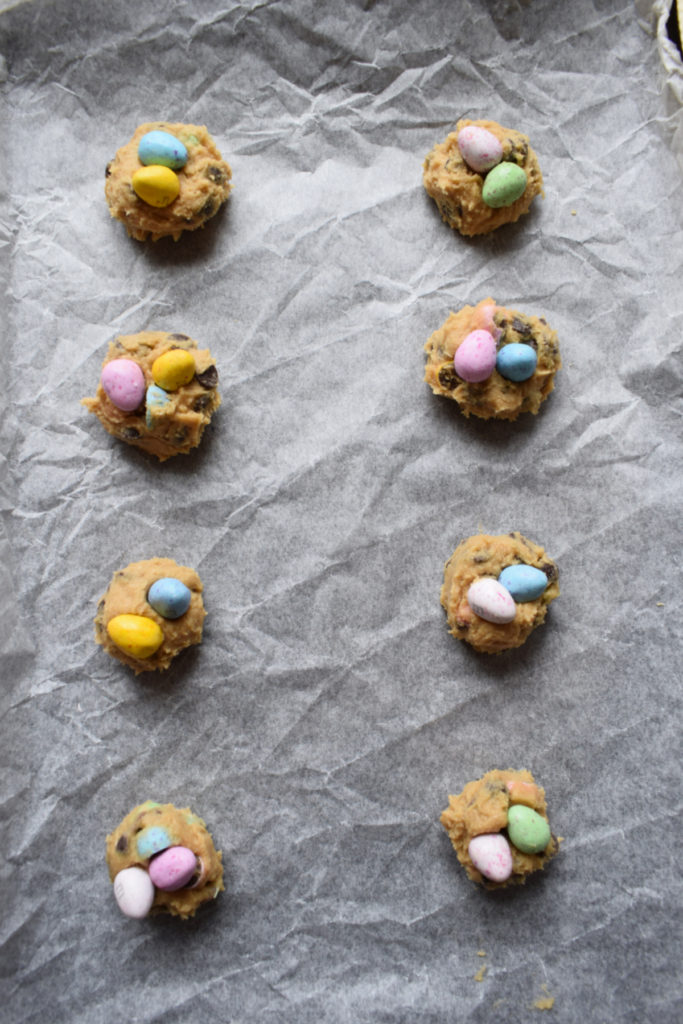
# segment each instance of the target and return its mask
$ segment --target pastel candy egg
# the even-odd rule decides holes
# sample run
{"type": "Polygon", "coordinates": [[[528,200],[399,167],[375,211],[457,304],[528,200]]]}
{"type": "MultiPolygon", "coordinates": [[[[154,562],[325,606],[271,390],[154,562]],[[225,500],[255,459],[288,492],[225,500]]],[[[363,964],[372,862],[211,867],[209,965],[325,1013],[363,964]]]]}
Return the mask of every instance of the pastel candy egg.
{"type": "Polygon", "coordinates": [[[192,595],[190,589],[179,580],[171,577],[166,577],[155,581],[149,589],[147,596],[147,601],[158,614],[167,619],[176,619],[185,614],[189,607],[192,595]]]}
{"type": "Polygon", "coordinates": [[[497,580],[489,576],[475,580],[467,591],[467,600],[471,608],[480,618],[495,624],[503,624],[513,621],[516,615],[516,607],[514,599],[508,590],[497,580]]]}
{"type": "Polygon", "coordinates": [[[129,412],[135,410],[142,402],[145,391],[145,378],[142,370],[138,363],[130,359],[123,358],[108,361],[102,369],[100,381],[103,389],[113,404],[123,411],[129,412]]]}
{"type": "Polygon", "coordinates": [[[141,137],[138,147],[138,158],[143,165],[161,165],[176,170],[184,167],[188,158],[188,153],[184,144],[172,134],[159,130],[152,130],[141,137]]]}
{"type": "Polygon", "coordinates": [[[537,364],[537,353],[532,346],[521,343],[511,343],[501,347],[498,353],[496,361],[496,368],[501,375],[507,379],[516,382],[521,382],[527,380],[534,374],[537,364]]]}
{"type": "Polygon", "coordinates": [[[504,835],[500,833],[488,833],[473,837],[468,846],[468,853],[476,869],[485,877],[496,882],[504,882],[511,876],[513,863],[510,847],[504,835]]]}
{"type": "Polygon", "coordinates": [[[507,831],[510,840],[517,849],[527,854],[541,853],[549,843],[551,836],[549,824],[543,817],[531,808],[522,804],[515,804],[509,808],[508,813],[507,831]]]}
{"type": "Polygon", "coordinates": [[[154,885],[163,891],[172,892],[187,886],[194,876],[197,869],[197,859],[193,851],[183,846],[175,846],[167,849],[153,858],[149,865],[149,875],[154,885]]]}
{"type": "Polygon", "coordinates": [[[140,199],[152,206],[161,208],[167,206],[175,200],[179,193],[180,187],[178,176],[168,167],[157,165],[149,165],[141,168],[134,173],[131,182],[133,189],[140,199]]]}
{"type": "Polygon", "coordinates": [[[503,151],[502,145],[493,133],[479,126],[470,125],[461,129],[457,137],[457,144],[463,158],[470,168],[478,172],[485,172],[502,161],[503,151]]]}
{"type": "Polygon", "coordinates": [[[191,381],[195,373],[195,363],[193,355],[184,349],[173,349],[158,357],[152,365],[152,375],[155,383],[166,391],[173,392],[191,381]]]}
{"type": "Polygon", "coordinates": [[[138,833],[137,840],[137,851],[139,856],[144,859],[148,859],[172,846],[172,840],[167,830],[160,826],[151,826],[138,833]]]}
{"type": "Polygon", "coordinates": [[[122,614],[111,618],[107,624],[107,632],[113,643],[123,651],[134,658],[142,660],[150,657],[156,652],[163,642],[164,637],[161,628],[154,620],[147,617],[133,614],[122,614]]]}
{"type": "Polygon", "coordinates": [[[506,781],[506,787],[508,790],[510,804],[523,804],[529,807],[534,807],[539,803],[541,798],[539,789],[535,784],[516,779],[506,781]]]}
{"type": "Polygon", "coordinates": [[[122,870],[116,876],[113,884],[115,897],[120,910],[128,917],[136,919],[141,919],[147,916],[153,903],[155,895],[154,885],[146,871],[140,867],[134,866],[122,870]]]}
{"type": "Polygon", "coordinates": [[[496,208],[510,206],[524,193],[527,183],[526,172],[518,165],[511,162],[501,162],[490,171],[484,181],[482,192],[482,199],[489,207],[496,208]]]}
{"type": "Polygon", "coordinates": [[[457,374],[464,380],[471,383],[480,382],[487,379],[491,375],[496,364],[496,343],[491,333],[482,329],[478,329],[469,333],[457,348],[454,357],[454,368],[457,374]]]}
{"type": "Polygon", "coordinates": [[[525,564],[517,564],[504,568],[497,579],[510,593],[516,603],[523,603],[536,600],[542,595],[548,584],[548,579],[545,573],[539,569],[525,564]]]}
{"type": "Polygon", "coordinates": [[[151,429],[154,424],[154,419],[163,414],[165,407],[169,405],[171,401],[167,392],[156,385],[150,385],[147,389],[145,401],[146,403],[146,425],[151,429]]]}

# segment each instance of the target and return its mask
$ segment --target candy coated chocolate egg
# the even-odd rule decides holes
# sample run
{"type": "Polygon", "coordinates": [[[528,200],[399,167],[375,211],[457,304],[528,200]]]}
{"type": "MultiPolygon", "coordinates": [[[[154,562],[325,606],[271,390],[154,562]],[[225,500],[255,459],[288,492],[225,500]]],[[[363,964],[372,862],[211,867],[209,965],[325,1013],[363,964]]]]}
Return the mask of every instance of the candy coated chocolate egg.
{"type": "Polygon", "coordinates": [[[532,566],[524,564],[519,564],[506,567],[499,575],[498,580],[511,594],[516,603],[523,603],[536,600],[542,595],[548,583],[548,578],[544,572],[532,566]]]}
{"type": "Polygon", "coordinates": [[[149,875],[154,885],[163,891],[172,892],[187,886],[194,876],[197,869],[197,859],[192,850],[181,846],[175,846],[167,849],[153,858],[149,865],[149,875]]]}
{"type": "Polygon", "coordinates": [[[163,633],[159,625],[154,620],[147,617],[133,614],[122,614],[112,618],[107,624],[107,632],[113,643],[123,651],[134,658],[142,660],[150,657],[156,652],[163,642],[163,633]]]}
{"type": "Polygon", "coordinates": [[[523,804],[529,807],[534,807],[540,803],[541,797],[539,789],[535,784],[516,779],[506,781],[506,787],[508,790],[510,804],[523,804]]]}
{"type": "Polygon", "coordinates": [[[142,830],[137,836],[137,851],[139,856],[144,859],[148,859],[172,846],[172,841],[167,830],[160,826],[151,826],[142,830]]]}
{"type": "Polygon", "coordinates": [[[517,804],[509,807],[508,814],[507,832],[510,840],[515,847],[522,852],[531,854],[543,852],[550,841],[551,834],[549,825],[545,818],[529,807],[521,804],[517,804]]]}
{"type": "Polygon", "coordinates": [[[511,876],[513,863],[511,851],[508,842],[501,833],[488,833],[473,837],[469,844],[468,853],[476,869],[487,878],[496,882],[504,882],[511,876]]]}
{"type": "Polygon", "coordinates": [[[171,577],[166,577],[155,581],[149,589],[147,596],[147,601],[159,615],[167,619],[174,620],[185,614],[190,605],[192,595],[190,589],[179,580],[171,577]]]}
{"type": "Polygon", "coordinates": [[[496,368],[503,377],[514,382],[521,382],[527,380],[534,374],[537,363],[537,353],[532,346],[521,343],[511,343],[501,347],[497,355],[496,368]]]}
{"type": "Polygon", "coordinates": [[[516,607],[514,599],[508,590],[497,580],[490,577],[485,577],[474,581],[469,588],[467,594],[467,600],[471,608],[480,618],[495,624],[503,624],[513,621],[516,615],[516,607]]]}
{"type": "Polygon", "coordinates": [[[137,409],[143,399],[145,391],[145,378],[142,370],[138,363],[130,359],[123,358],[108,361],[102,369],[100,381],[103,389],[113,404],[123,411],[129,412],[137,409]]]}
{"type": "Polygon", "coordinates": [[[457,348],[454,357],[454,368],[457,374],[464,380],[471,383],[484,381],[491,375],[496,364],[496,343],[491,333],[482,329],[478,329],[469,333],[457,348]]]}
{"type": "Polygon", "coordinates": [[[178,176],[170,168],[159,165],[149,165],[141,168],[133,174],[131,182],[133,189],[140,199],[152,206],[161,208],[169,205],[177,198],[180,188],[178,176]]]}
{"type": "Polygon", "coordinates": [[[457,137],[457,144],[463,158],[470,168],[478,172],[488,171],[502,160],[503,152],[502,145],[495,135],[486,129],[479,126],[469,125],[461,129],[457,137]]]}
{"type": "Polygon", "coordinates": [[[147,389],[145,403],[146,401],[146,425],[151,429],[154,424],[154,419],[162,415],[165,409],[171,401],[167,392],[156,385],[150,385],[147,389]]]}
{"type": "Polygon", "coordinates": [[[118,905],[123,914],[131,918],[140,919],[146,917],[150,910],[155,896],[154,886],[147,872],[140,867],[134,866],[124,869],[117,874],[114,880],[114,894],[118,905]]]}
{"type": "Polygon", "coordinates": [[[170,133],[160,130],[152,130],[141,137],[138,147],[138,158],[143,165],[161,165],[176,170],[181,168],[186,164],[188,157],[187,149],[181,141],[170,133]]]}
{"type": "Polygon", "coordinates": [[[173,392],[191,381],[195,373],[195,363],[193,355],[184,349],[173,349],[158,357],[152,365],[152,375],[156,384],[168,392],[173,392]]]}
{"type": "Polygon", "coordinates": [[[527,183],[526,172],[518,165],[511,162],[503,162],[495,166],[487,175],[484,181],[482,192],[482,199],[489,207],[496,208],[510,206],[524,193],[527,183]]]}

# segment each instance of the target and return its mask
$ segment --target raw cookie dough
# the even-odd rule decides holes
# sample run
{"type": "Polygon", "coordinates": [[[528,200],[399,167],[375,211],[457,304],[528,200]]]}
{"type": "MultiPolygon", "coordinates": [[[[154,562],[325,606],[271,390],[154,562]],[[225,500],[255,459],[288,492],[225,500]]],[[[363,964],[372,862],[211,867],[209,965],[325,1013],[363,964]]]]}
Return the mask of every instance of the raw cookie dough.
{"type": "Polygon", "coordinates": [[[510,842],[506,832],[512,856],[512,871],[508,879],[502,882],[491,881],[476,868],[469,853],[469,843],[475,836],[500,833],[507,829],[510,805],[519,804],[530,808],[548,822],[544,789],[537,785],[529,771],[491,770],[480,779],[468,783],[458,796],[449,795],[449,806],[441,815],[440,820],[447,832],[458,858],[470,879],[492,889],[524,883],[529,875],[543,868],[559,850],[559,841],[552,833],[545,849],[539,853],[523,853],[510,842]]]}
{"type": "Polygon", "coordinates": [[[482,534],[471,537],[461,543],[445,565],[441,599],[452,635],[467,642],[476,650],[489,653],[497,653],[522,645],[532,631],[545,620],[548,605],[559,595],[559,575],[557,567],[540,546],[531,542],[516,531],[508,534],[494,536],[482,534]],[[482,619],[470,609],[467,597],[469,587],[476,580],[482,578],[497,579],[504,568],[521,564],[529,565],[542,571],[547,576],[548,584],[540,597],[535,600],[516,604],[515,618],[510,622],[499,624],[482,619]]]}
{"type": "Polygon", "coordinates": [[[490,296],[474,306],[466,306],[454,313],[431,335],[426,344],[427,359],[424,378],[434,393],[448,397],[456,401],[465,416],[514,420],[522,412],[538,413],[541,404],[554,388],[554,377],[561,364],[557,334],[542,317],[531,316],[497,305],[490,296]],[[493,334],[498,350],[511,343],[529,344],[537,353],[537,368],[527,380],[516,382],[505,378],[495,368],[487,379],[478,383],[468,383],[456,374],[453,362],[454,354],[465,338],[474,330],[486,330],[493,334]]]}
{"type": "Polygon", "coordinates": [[[190,231],[201,227],[216,214],[230,193],[231,168],[223,159],[206,127],[180,123],[152,122],[140,125],[130,141],[116,152],[115,158],[106,165],[105,193],[111,216],[122,221],[131,237],[143,241],[149,238],[153,241],[171,235],[176,242],[184,230],[190,231]],[[177,171],[180,189],[178,196],[168,206],[156,207],[139,198],[132,186],[133,175],[144,166],[138,158],[138,147],[141,137],[152,131],[162,131],[176,136],[188,150],[188,162],[177,171]]]}
{"type": "Polygon", "coordinates": [[[150,913],[168,912],[183,918],[191,918],[200,905],[215,898],[224,889],[221,851],[216,851],[211,835],[206,828],[205,822],[188,808],[180,809],[169,803],[161,804],[150,800],[134,808],[106,839],[106,858],[111,882],[124,868],[137,867],[148,870],[152,856],[142,856],[138,850],[138,841],[142,844],[144,854],[151,848],[163,848],[181,846],[190,849],[197,856],[197,871],[186,887],[171,892],[156,888],[150,913]],[[164,831],[166,839],[158,832],[151,833],[152,829],[164,831]]]}
{"type": "Polygon", "coordinates": [[[132,335],[120,336],[110,343],[103,366],[115,359],[128,359],[137,363],[142,370],[147,386],[153,384],[152,367],[158,357],[173,349],[181,349],[191,353],[195,362],[195,374],[191,381],[168,394],[169,403],[148,424],[144,396],[140,406],[130,413],[115,406],[99,382],[95,397],[83,398],[82,403],[89,411],[94,413],[108,432],[123,441],[151,453],[162,461],[176,454],[186,454],[200,443],[204,430],[221,403],[218,387],[218,371],[209,349],[198,349],[196,341],[184,334],[149,331],[132,335]]]}
{"type": "Polygon", "coordinates": [[[488,120],[459,120],[454,131],[441,143],[436,145],[426,157],[423,167],[423,183],[428,194],[435,200],[444,221],[466,237],[490,232],[505,224],[517,221],[529,208],[534,197],[538,194],[543,195],[543,180],[537,158],[526,135],[488,120]],[[511,205],[494,208],[486,204],[482,198],[482,189],[487,172],[475,172],[465,162],[458,147],[458,135],[461,129],[471,125],[487,129],[501,142],[503,150],[502,162],[514,162],[526,172],[527,182],[524,192],[511,205]]]}
{"type": "Polygon", "coordinates": [[[201,642],[205,611],[202,598],[203,587],[198,575],[193,569],[179,565],[170,558],[153,558],[133,563],[115,573],[107,590],[99,602],[95,619],[95,639],[108,653],[133,669],[136,674],[146,671],[167,669],[177,654],[187,647],[201,642]],[[150,619],[160,627],[163,634],[161,646],[150,656],[143,659],[135,657],[118,647],[109,636],[107,624],[119,615],[134,615],[150,619]],[[191,591],[189,609],[178,618],[170,619],[161,616],[147,601],[148,590],[157,580],[169,577],[177,579],[191,591]]]}

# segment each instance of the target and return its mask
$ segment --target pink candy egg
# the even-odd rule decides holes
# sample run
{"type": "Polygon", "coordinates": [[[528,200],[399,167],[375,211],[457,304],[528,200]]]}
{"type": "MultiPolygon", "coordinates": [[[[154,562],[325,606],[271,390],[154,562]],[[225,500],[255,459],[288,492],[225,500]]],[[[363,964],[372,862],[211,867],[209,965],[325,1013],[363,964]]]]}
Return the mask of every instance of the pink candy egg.
{"type": "Polygon", "coordinates": [[[505,882],[511,875],[513,866],[511,850],[506,838],[500,833],[490,833],[476,836],[469,843],[468,852],[475,868],[490,881],[505,882]]]}
{"type": "Polygon", "coordinates": [[[472,611],[482,619],[495,624],[503,624],[513,621],[516,615],[516,605],[514,599],[508,590],[494,578],[486,577],[475,580],[470,586],[467,593],[467,600],[472,611]]]}
{"type": "Polygon", "coordinates": [[[490,131],[478,126],[470,125],[461,129],[457,138],[458,147],[463,158],[470,168],[478,172],[484,172],[496,165],[502,160],[503,152],[502,144],[490,131]]]}
{"type": "Polygon", "coordinates": [[[149,864],[149,875],[154,885],[159,889],[169,892],[175,891],[188,885],[197,870],[197,858],[193,851],[185,847],[176,846],[169,848],[152,858],[149,864]]]}
{"type": "Polygon", "coordinates": [[[464,380],[471,383],[485,381],[492,373],[496,364],[496,343],[491,333],[487,330],[479,329],[469,333],[461,343],[454,354],[454,367],[457,374],[464,380]]]}
{"type": "Polygon", "coordinates": [[[144,398],[146,387],[145,377],[140,366],[132,360],[123,358],[112,360],[104,365],[101,375],[101,385],[113,404],[123,411],[129,412],[139,408],[144,398]]]}

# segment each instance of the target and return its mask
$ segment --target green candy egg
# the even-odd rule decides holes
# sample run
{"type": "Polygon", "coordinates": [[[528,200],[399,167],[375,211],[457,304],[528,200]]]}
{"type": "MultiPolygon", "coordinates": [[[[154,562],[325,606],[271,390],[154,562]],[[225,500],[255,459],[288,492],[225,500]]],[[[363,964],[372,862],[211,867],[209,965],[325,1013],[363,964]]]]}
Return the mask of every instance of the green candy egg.
{"type": "Polygon", "coordinates": [[[505,207],[511,205],[524,193],[527,183],[527,177],[525,171],[517,164],[510,162],[502,162],[489,171],[484,181],[482,192],[482,199],[489,207],[496,208],[505,207]]]}
{"type": "Polygon", "coordinates": [[[530,854],[541,853],[549,843],[551,836],[550,828],[548,822],[534,810],[521,804],[509,807],[507,828],[508,836],[512,844],[521,852],[530,854]]]}

